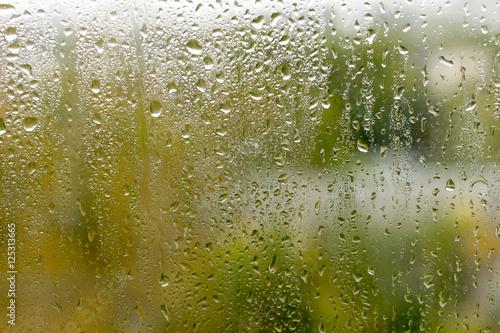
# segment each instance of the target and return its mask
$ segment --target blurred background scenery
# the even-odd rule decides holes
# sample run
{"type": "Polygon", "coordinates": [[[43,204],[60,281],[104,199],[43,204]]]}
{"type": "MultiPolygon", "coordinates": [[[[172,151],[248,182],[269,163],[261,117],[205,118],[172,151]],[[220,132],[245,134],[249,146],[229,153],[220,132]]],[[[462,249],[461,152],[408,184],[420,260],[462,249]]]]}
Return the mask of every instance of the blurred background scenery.
{"type": "Polygon", "coordinates": [[[496,1],[287,1],[243,0],[187,1],[20,1],[7,0],[0,5],[0,166],[1,332],[500,332],[500,3],[496,1]],[[7,224],[16,224],[16,326],[7,324],[7,224]]]}

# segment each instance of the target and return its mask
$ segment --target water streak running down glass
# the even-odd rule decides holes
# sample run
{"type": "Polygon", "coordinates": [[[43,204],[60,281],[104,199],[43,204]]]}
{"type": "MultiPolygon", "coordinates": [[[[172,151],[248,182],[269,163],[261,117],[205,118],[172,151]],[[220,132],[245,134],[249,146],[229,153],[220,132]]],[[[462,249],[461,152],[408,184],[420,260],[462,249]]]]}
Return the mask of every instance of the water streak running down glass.
{"type": "Polygon", "coordinates": [[[0,331],[5,332],[278,332],[500,332],[500,2],[496,1],[287,1],[152,1],[6,1],[0,3],[0,234],[1,266],[0,331]],[[8,296],[10,286],[8,258],[15,226],[15,296],[8,296]],[[9,323],[10,300],[15,300],[15,326],[9,323]]]}

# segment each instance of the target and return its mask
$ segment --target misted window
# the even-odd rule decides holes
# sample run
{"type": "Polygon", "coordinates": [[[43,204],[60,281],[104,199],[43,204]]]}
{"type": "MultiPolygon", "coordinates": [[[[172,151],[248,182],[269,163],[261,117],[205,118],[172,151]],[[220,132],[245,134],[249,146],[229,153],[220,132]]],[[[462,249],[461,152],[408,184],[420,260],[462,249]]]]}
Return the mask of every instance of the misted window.
{"type": "Polygon", "coordinates": [[[7,1],[0,3],[0,239],[2,283],[0,331],[13,332],[500,332],[500,2],[496,1],[333,1],[199,0],[7,1]]]}

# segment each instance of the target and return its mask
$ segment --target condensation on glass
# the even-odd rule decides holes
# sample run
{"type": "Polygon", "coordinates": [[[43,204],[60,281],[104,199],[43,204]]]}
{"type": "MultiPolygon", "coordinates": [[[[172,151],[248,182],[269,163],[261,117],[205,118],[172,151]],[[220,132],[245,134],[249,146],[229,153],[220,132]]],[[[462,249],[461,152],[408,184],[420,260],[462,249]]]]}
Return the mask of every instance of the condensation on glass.
{"type": "Polygon", "coordinates": [[[0,235],[2,279],[0,329],[7,332],[35,331],[54,332],[307,332],[500,331],[500,168],[500,4],[496,1],[246,1],[82,1],[5,1],[0,4],[0,235]],[[16,327],[7,323],[7,225],[16,224],[16,327]]]}

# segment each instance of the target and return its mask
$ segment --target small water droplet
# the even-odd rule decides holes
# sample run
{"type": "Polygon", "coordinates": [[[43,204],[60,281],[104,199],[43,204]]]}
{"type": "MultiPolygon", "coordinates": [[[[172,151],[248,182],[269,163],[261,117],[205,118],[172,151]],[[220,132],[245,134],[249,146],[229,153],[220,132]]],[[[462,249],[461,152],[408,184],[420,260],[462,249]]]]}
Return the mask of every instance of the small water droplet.
{"type": "Polygon", "coordinates": [[[398,49],[400,54],[404,55],[408,54],[409,50],[408,52],[407,48],[401,45],[399,45],[398,49]]]}
{"type": "Polygon", "coordinates": [[[84,306],[84,302],[82,298],[80,297],[78,300],[77,304],[77,308],[78,310],[82,310],[84,306]]]}
{"type": "Polygon", "coordinates": [[[88,236],[89,242],[93,242],[94,239],[96,234],[96,231],[92,230],[91,229],[88,233],[88,236]]]}
{"type": "Polygon", "coordinates": [[[0,118],[0,135],[4,134],[6,132],[6,128],[5,123],[3,118],[0,118]]]}
{"type": "Polygon", "coordinates": [[[440,56],[439,59],[440,62],[445,65],[451,67],[453,66],[453,61],[447,59],[442,56],[440,56]]]}

